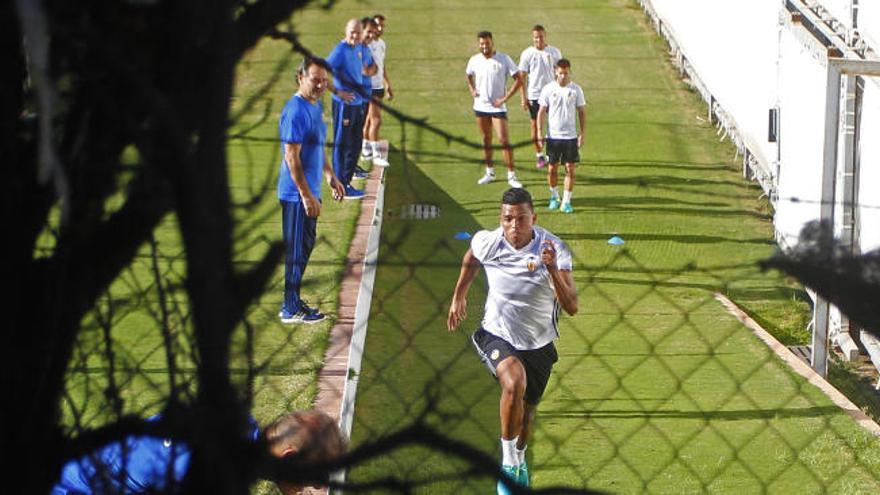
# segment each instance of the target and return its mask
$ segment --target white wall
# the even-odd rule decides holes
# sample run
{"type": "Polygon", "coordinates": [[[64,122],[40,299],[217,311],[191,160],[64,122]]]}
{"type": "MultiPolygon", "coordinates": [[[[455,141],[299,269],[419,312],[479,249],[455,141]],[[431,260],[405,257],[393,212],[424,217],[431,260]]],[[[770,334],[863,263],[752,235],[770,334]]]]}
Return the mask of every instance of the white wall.
{"type": "Polygon", "coordinates": [[[880,249],[880,189],[880,143],[880,78],[873,78],[866,81],[863,103],[862,127],[861,131],[860,168],[859,210],[861,245],[863,254],[872,250],[880,249]]]}
{"type": "MultiPolygon", "coordinates": [[[[650,2],[700,79],[723,108],[736,122],[736,130],[764,168],[775,174],[777,152],[779,157],[778,176],[773,178],[778,197],[774,221],[778,236],[784,245],[794,245],[803,224],[819,218],[825,118],[826,71],[823,51],[810,46],[810,38],[802,28],[786,26],[779,21],[787,15],[782,0],[645,0],[650,2]],[[767,111],[778,103],[780,110],[780,140],[777,146],[767,141],[767,111]]],[[[864,94],[860,154],[859,226],[863,251],[880,248],[880,85],[880,81],[871,80],[864,94]]],[[[880,53],[880,0],[859,0],[859,30],[876,53],[880,53]]],[[[819,0],[844,25],[852,25],[852,0],[819,0]]]]}

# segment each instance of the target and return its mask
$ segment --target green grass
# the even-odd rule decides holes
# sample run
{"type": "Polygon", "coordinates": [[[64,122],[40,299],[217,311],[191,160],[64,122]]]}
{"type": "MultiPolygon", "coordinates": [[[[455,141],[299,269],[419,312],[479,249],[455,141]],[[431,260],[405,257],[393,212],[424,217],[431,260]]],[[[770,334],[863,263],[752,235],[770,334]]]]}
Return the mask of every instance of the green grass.
{"type": "MultiPolygon", "coordinates": [[[[68,372],[68,396],[64,402],[65,423],[72,430],[99,425],[113,418],[112,404],[103,395],[110,382],[108,348],[115,354],[115,371],[112,375],[121,396],[121,412],[150,415],[163,408],[172,384],[162,331],[163,310],[159,289],[164,293],[167,325],[174,352],[175,385],[183,390],[183,400],[196,390],[194,367],[192,322],[183,285],[187,271],[176,218],[172,213],[155,232],[155,253],[149,244],[142,247],[132,265],[119,276],[100,305],[101,309],[84,319],[80,339],[68,372]],[[110,346],[99,322],[103,319],[111,321],[110,346]],[[157,284],[152,258],[155,254],[161,283],[157,284]]],[[[264,423],[287,411],[311,407],[317,392],[316,381],[338,305],[339,282],[346,267],[346,258],[360,203],[327,201],[318,223],[318,239],[304,279],[303,297],[329,314],[327,322],[306,326],[280,325],[277,315],[283,296],[283,263],[279,265],[263,295],[248,309],[246,321],[234,335],[231,374],[245,396],[253,401],[252,414],[264,423]],[[245,335],[248,328],[252,334],[251,340],[245,335]],[[249,370],[253,376],[248,385],[249,370]]],[[[234,259],[238,269],[250,269],[266,252],[270,244],[281,240],[280,212],[275,191],[280,158],[280,145],[277,139],[277,121],[284,103],[297,90],[292,70],[299,61],[284,43],[265,40],[250,52],[239,66],[231,114],[236,118],[229,132],[228,155],[231,196],[234,203],[234,259]]],[[[47,230],[40,248],[50,250],[53,241],[47,230]]],[[[107,202],[117,208],[125,197],[121,193],[107,202]]],[[[137,164],[136,152],[125,154],[130,163],[137,164]]],[[[329,97],[325,103],[329,118],[329,97]]]]}
{"type": "MultiPolygon", "coordinates": [[[[344,19],[380,9],[387,16],[388,67],[396,86],[395,108],[457,137],[477,138],[462,68],[475,49],[474,32],[492,29],[498,49],[516,57],[529,43],[528,29],[537,22],[548,27],[548,40],[573,61],[573,78],[587,90],[589,130],[571,216],[547,212],[544,174],[532,168],[528,146],[517,149],[518,175],[537,200],[539,223],[566,240],[574,252],[582,312],[561,322],[560,358],[541,408],[530,456],[535,487],[567,485],[619,492],[875,492],[879,486],[878,445],[818,391],[793,373],[712,299],[713,292],[725,293],[788,343],[803,343],[807,307],[799,287],[775,273],[762,273],[755,265],[774,251],[771,220],[757,187],[741,178],[731,149],[700,119],[706,108],[680,81],[667,62],[666,47],[650,29],[636,3],[627,1],[547,2],[532,10],[499,2],[447,2],[340,3],[331,13],[311,9],[295,19],[307,45],[324,54],[340,36],[344,19]],[[628,241],[623,249],[608,246],[606,240],[615,233],[628,241]]],[[[394,431],[413,420],[435,396],[439,399],[429,421],[437,428],[494,456],[498,439],[497,388],[470,348],[467,334],[478,324],[484,297],[482,276],[471,291],[469,318],[462,331],[451,335],[445,331],[446,310],[466,243],[453,239],[454,233],[497,226],[499,198],[506,185],[475,186],[481,170],[479,149],[448,141],[414,125],[387,121],[382,133],[397,147],[388,175],[380,260],[355,416],[354,445],[394,431]],[[399,212],[412,202],[440,206],[441,218],[427,221],[403,220],[399,212]]],[[[393,474],[422,485],[419,493],[486,493],[493,489],[490,479],[463,475],[464,464],[428,449],[408,448],[371,462],[350,474],[359,482],[393,474]]],[[[512,141],[527,139],[527,117],[513,104],[509,110],[512,141]]]]}
{"type": "MultiPolygon", "coordinates": [[[[547,212],[544,176],[531,165],[529,147],[517,148],[518,174],[538,202],[539,223],[567,241],[574,252],[581,313],[561,323],[560,357],[539,414],[529,455],[535,487],[564,485],[627,493],[756,492],[877,492],[880,447],[817,390],[795,375],[714,301],[713,292],[724,292],[786,343],[803,343],[807,308],[799,287],[775,273],[762,273],[754,265],[773,251],[772,226],[758,189],[739,176],[730,146],[718,142],[713,129],[699,120],[705,107],[668,66],[665,44],[651,31],[636,3],[626,0],[548,1],[531,10],[495,0],[394,1],[384,3],[341,1],[330,12],[314,7],[296,16],[293,24],[305,46],[323,55],[341,38],[345,19],[379,11],[387,16],[388,68],[395,86],[394,107],[458,137],[477,138],[462,68],[475,49],[474,33],[491,28],[498,48],[517,58],[536,22],[548,27],[549,41],[573,61],[573,78],[587,91],[589,128],[571,216],[547,212]],[[627,240],[624,250],[605,244],[614,233],[627,240]]],[[[479,149],[451,143],[426,130],[387,119],[382,133],[396,146],[388,176],[380,260],[357,403],[353,445],[399,429],[427,407],[429,397],[439,397],[429,421],[437,428],[494,456],[498,447],[497,388],[470,348],[467,334],[478,324],[485,295],[482,276],[471,290],[469,317],[458,334],[445,331],[446,310],[466,243],[452,238],[456,232],[496,226],[503,181],[480,188],[475,183],[481,172],[479,149]],[[401,208],[414,202],[439,205],[441,217],[427,222],[400,219],[401,208]]],[[[276,126],[281,107],[293,91],[292,68],[298,60],[282,42],[262,41],[239,67],[233,113],[237,118],[229,145],[230,180],[236,205],[236,260],[245,268],[281,236],[274,189],[279,157],[276,126]]],[[[247,314],[253,340],[237,332],[233,376],[253,399],[255,416],[263,422],[289,409],[309,406],[314,398],[316,376],[332,322],[293,330],[277,323],[283,275],[279,265],[273,284],[247,314]],[[250,391],[245,387],[247,369],[261,364],[250,391]]],[[[116,378],[127,412],[152,413],[160,408],[169,388],[158,291],[152,272],[150,245],[142,248],[141,255],[113,286],[100,311],[114,322],[110,344],[117,357],[116,378]]],[[[350,474],[358,482],[393,475],[424,484],[418,493],[489,493],[492,480],[464,475],[465,464],[423,448],[407,448],[370,462],[350,474]]],[[[96,314],[88,318],[69,376],[66,423],[95,426],[112,416],[103,394],[107,381],[106,341],[96,314]]],[[[324,207],[318,228],[320,240],[306,275],[305,297],[332,313],[358,206],[357,202],[324,207]]],[[[173,215],[156,232],[162,287],[166,291],[178,386],[193,391],[191,328],[182,282],[186,269],[173,215]]],[[[527,115],[511,104],[510,133],[516,143],[527,139],[527,115]]]]}

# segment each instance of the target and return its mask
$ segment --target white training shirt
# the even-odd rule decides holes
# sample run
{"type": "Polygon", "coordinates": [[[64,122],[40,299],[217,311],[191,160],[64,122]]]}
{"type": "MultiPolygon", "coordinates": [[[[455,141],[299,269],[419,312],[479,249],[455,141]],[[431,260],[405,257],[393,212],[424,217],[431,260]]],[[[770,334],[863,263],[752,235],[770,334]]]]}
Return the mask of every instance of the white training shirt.
{"type": "Polygon", "coordinates": [[[545,45],[544,50],[539,50],[533,46],[526,48],[521,54],[519,64],[519,70],[528,74],[528,79],[527,98],[530,100],[538,100],[542,88],[555,79],[555,65],[562,56],[560,50],[550,45],[545,45]]]}
{"type": "Polygon", "coordinates": [[[586,102],[582,88],[574,82],[569,82],[568,86],[562,87],[554,80],[542,89],[538,102],[541,106],[547,107],[548,125],[547,139],[572,139],[577,138],[576,120],[577,116],[577,108],[585,106],[586,102]]]}
{"type": "Polygon", "coordinates": [[[373,41],[367,45],[372,55],[374,62],[377,67],[377,72],[371,78],[372,89],[384,89],[384,61],[386,53],[386,44],[381,38],[373,41]]]}
{"type": "Polygon", "coordinates": [[[506,84],[508,75],[513,76],[519,72],[518,68],[509,56],[500,52],[496,52],[493,56],[487,59],[482,53],[476,54],[470,58],[466,68],[466,74],[474,77],[474,84],[479,96],[474,99],[473,110],[488,113],[499,113],[507,111],[506,105],[496,107],[492,105],[492,101],[504,97],[506,92],[506,84]]]}
{"type": "Polygon", "coordinates": [[[561,270],[572,270],[572,258],[568,247],[557,237],[541,227],[535,226],[533,240],[518,251],[505,239],[501,227],[491,231],[483,230],[476,233],[471,242],[471,251],[485,269],[489,287],[482,324],[485,330],[505,340],[519,350],[537,349],[559,338],[557,324],[559,312],[559,306],[548,270],[541,261],[544,240],[553,240],[557,254],[557,267],[561,270]]]}

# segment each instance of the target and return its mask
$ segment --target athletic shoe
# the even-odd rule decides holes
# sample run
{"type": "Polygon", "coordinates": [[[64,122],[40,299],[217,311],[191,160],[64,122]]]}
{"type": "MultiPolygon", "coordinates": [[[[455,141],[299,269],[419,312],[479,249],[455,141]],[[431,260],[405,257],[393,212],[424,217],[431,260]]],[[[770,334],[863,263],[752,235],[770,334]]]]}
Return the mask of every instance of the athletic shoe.
{"type": "Polygon", "coordinates": [[[304,313],[313,314],[320,314],[320,312],[317,308],[313,308],[309,306],[307,302],[301,299],[301,303],[300,310],[306,312],[304,313]]]}
{"type": "MultiPolygon", "coordinates": [[[[516,466],[506,465],[502,465],[501,469],[506,478],[506,482],[509,483],[519,484],[519,473],[518,475],[519,468],[516,466]]],[[[510,495],[511,492],[506,484],[500,480],[497,483],[497,495],[510,495]]]]}
{"type": "Polygon", "coordinates": [[[279,316],[281,323],[285,324],[289,324],[300,323],[302,314],[298,313],[294,314],[284,310],[279,311],[279,316]]]}
{"type": "Polygon", "coordinates": [[[508,184],[509,184],[511,188],[522,188],[522,184],[519,182],[515,176],[512,176],[508,178],[508,184]]]}
{"type": "Polygon", "coordinates": [[[569,203],[563,203],[560,209],[563,213],[573,213],[573,208],[571,204],[569,203]]]}
{"type": "Polygon", "coordinates": [[[369,177],[369,172],[365,170],[358,166],[356,166],[353,175],[353,179],[365,179],[369,177]]]}
{"type": "Polygon", "coordinates": [[[362,150],[362,151],[360,156],[361,160],[367,161],[373,158],[372,150],[371,149],[362,150]]]}
{"type": "Polygon", "coordinates": [[[540,169],[545,167],[546,165],[546,156],[542,155],[536,158],[536,167],[540,169]]]}
{"type": "Polygon", "coordinates": [[[494,173],[486,172],[484,176],[479,179],[477,183],[480,185],[484,185],[490,182],[494,181],[495,177],[494,173]]]}
{"type": "Polygon", "coordinates": [[[517,483],[521,486],[525,487],[529,487],[530,483],[528,467],[527,462],[524,460],[518,467],[518,472],[517,483]]]}
{"type": "Polygon", "coordinates": [[[389,166],[390,164],[388,160],[379,156],[374,156],[372,159],[372,163],[374,166],[385,167],[389,166]]]}
{"type": "Polygon", "coordinates": [[[345,185],[345,194],[344,199],[349,199],[353,200],[362,199],[365,195],[364,191],[355,188],[350,185],[345,185]]]}
{"type": "Polygon", "coordinates": [[[559,209],[560,205],[560,201],[558,197],[552,197],[549,202],[548,209],[552,210],[556,210],[559,209]]]}
{"type": "Polygon", "coordinates": [[[301,310],[294,314],[288,312],[283,310],[279,313],[280,321],[285,324],[291,324],[300,323],[313,324],[324,320],[327,317],[322,313],[321,313],[316,309],[304,306],[301,310]]]}

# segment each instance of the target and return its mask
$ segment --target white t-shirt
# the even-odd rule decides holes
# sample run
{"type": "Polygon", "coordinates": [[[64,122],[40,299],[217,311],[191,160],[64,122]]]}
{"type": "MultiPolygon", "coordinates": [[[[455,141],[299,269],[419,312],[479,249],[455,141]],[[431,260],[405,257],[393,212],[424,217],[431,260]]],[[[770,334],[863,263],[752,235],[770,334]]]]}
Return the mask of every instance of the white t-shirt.
{"type": "Polygon", "coordinates": [[[548,123],[548,129],[547,138],[554,139],[570,139],[577,138],[576,120],[577,116],[577,108],[585,106],[586,102],[582,88],[574,82],[569,82],[568,86],[562,87],[554,80],[542,89],[538,102],[541,106],[547,107],[548,123]]]}
{"type": "Polygon", "coordinates": [[[489,287],[482,324],[485,330],[505,340],[519,350],[537,349],[558,338],[557,322],[560,308],[549,273],[541,261],[544,240],[554,241],[557,257],[557,267],[561,270],[572,270],[572,258],[569,249],[559,238],[542,228],[535,226],[533,240],[520,250],[514,249],[504,237],[502,227],[491,231],[483,230],[476,233],[471,242],[472,253],[485,269],[489,287]]]}
{"type": "Polygon", "coordinates": [[[562,58],[560,50],[547,44],[543,50],[539,50],[533,46],[525,49],[520,56],[519,70],[528,74],[528,81],[527,96],[529,100],[537,100],[543,87],[555,80],[555,66],[558,60],[562,58]]]}
{"type": "Polygon", "coordinates": [[[386,53],[386,44],[381,38],[371,42],[367,45],[372,55],[374,62],[377,67],[377,72],[371,78],[372,89],[384,89],[384,61],[386,53]]]}
{"type": "Polygon", "coordinates": [[[487,58],[481,53],[476,54],[470,58],[466,68],[466,74],[474,77],[474,84],[479,96],[474,99],[473,110],[488,113],[499,113],[507,111],[506,106],[496,107],[492,105],[492,101],[504,97],[506,92],[506,83],[508,75],[513,76],[519,72],[518,68],[509,56],[500,52],[496,52],[492,57],[487,58]]]}

